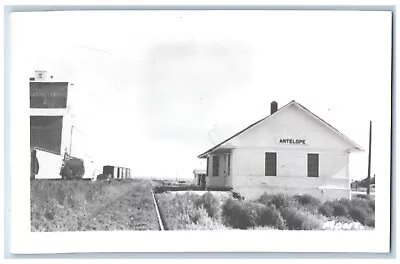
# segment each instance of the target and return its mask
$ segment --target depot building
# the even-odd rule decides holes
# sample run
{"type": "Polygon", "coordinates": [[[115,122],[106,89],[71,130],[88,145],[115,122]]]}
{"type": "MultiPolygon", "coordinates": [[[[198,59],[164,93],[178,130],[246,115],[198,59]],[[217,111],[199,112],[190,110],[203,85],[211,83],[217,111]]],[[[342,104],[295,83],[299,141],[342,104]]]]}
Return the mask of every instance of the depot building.
{"type": "Polygon", "coordinates": [[[309,194],[323,200],[341,198],[351,198],[349,167],[349,159],[350,153],[364,151],[360,146],[296,101],[292,101],[279,109],[276,102],[272,102],[270,115],[258,121],[198,156],[203,159],[207,159],[206,180],[206,189],[232,189],[248,199],[255,199],[266,193],[274,194],[281,193],[292,195],[299,194],[309,194]]]}

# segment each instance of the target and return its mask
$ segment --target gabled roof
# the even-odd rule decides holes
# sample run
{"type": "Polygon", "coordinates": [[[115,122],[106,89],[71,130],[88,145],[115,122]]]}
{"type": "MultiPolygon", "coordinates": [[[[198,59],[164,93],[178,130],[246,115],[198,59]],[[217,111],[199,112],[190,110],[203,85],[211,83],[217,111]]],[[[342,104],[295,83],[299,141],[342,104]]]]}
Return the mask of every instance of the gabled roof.
{"type": "Polygon", "coordinates": [[[294,100],[279,109],[274,113],[252,124],[234,135],[218,144],[205,152],[199,155],[198,158],[204,158],[208,155],[216,150],[223,145],[223,144],[236,137],[255,126],[273,115],[275,115],[280,112],[292,105],[295,105],[299,107],[309,114],[319,122],[326,126],[332,131],[342,137],[342,138],[353,146],[355,147],[353,148],[360,151],[364,151],[364,149],[339,131],[328,123],[313,113],[305,107],[300,104],[294,100]]]}

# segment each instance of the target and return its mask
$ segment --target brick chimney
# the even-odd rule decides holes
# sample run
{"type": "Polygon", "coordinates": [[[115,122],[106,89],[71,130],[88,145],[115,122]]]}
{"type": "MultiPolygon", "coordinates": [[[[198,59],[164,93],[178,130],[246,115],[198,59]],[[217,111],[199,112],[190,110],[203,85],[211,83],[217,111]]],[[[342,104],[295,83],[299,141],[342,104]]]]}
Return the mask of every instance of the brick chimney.
{"type": "Polygon", "coordinates": [[[274,114],[278,109],[278,103],[276,101],[272,101],[271,104],[271,109],[270,107],[271,111],[270,113],[271,115],[274,114]]]}

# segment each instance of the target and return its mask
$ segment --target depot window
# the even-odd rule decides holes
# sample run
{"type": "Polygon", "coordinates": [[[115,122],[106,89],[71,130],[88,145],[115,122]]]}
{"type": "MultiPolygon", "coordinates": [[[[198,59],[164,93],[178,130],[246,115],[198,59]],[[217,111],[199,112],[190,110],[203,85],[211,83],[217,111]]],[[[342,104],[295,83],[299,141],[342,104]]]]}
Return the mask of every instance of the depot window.
{"type": "Polygon", "coordinates": [[[277,174],[277,153],[273,152],[268,152],[266,153],[265,154],[265,176],[276,176],[277,174]]]}
{"type": "Polygon", "coordinates": [[[308,173],[308,177],[319,177],[319,154],[309,153],[307,159],[308,160],[307,165],[308,163],[307,169],[308,173]]]}

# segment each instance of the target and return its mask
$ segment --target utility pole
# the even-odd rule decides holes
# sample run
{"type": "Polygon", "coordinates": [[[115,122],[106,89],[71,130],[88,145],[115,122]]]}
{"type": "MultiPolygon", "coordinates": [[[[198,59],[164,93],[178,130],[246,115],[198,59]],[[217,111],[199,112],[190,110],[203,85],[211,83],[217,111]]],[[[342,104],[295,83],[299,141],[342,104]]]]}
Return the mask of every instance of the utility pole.
{"type": "Polygon", "coordinates": [[[369,148],[368,165],[368,172],[367,189],[367,195],[371,194],[370,193],[370,189],[371,175],[371,151],[372,133],[372,121],[370,121],[369,139],[369,148]]]}
{"type": "Polygon", "coordinates": [[[71,154],[72,148],[72,138],[73,130],[74,126],[71,126],[70,142],[69,156],[72,156],[72,152],[71,154]]]}

